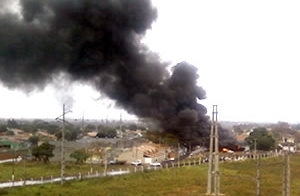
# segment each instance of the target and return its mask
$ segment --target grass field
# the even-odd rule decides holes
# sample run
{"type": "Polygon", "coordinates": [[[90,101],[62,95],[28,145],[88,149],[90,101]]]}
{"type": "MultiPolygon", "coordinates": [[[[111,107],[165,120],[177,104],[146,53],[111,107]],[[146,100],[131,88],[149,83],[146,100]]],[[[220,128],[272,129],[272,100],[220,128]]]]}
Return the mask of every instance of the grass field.
{"type": "MultiPolygon", "coordinates": [[[[187,166],[180,168],[172,168],[153,171],[148,171],[133,173],[126,175],[100,178],[87,180],[87,179],[69,182],[62,185],[58,184],[48,184],[31,186],[0,189],[0,195],[43,195],[47,196],[66,195],[83,195],[128,196],[144,196],[171,196],[175,195],[182,196],[182,195],[193,196],[206,195],[207,173],[207,163],[199,166],[187,166]]],[[[236,162],[225,162],[220,164],[221,180],[220,188],[222,193],[229,196],[252,196],[256,195],[256,159],[236,162]]],[[[283,156],[276,158],[266,158],[261,160],[261,195],[282,196],[282,184],[283,156]]],[[[290,159],[291,179],[291,195],[300,195],[300,155],[291,155],[290,159]]],[[[58,165],[53,168],[41,165],[34,167],[34,172],[50,172],[59,169],[58,165]]],[[[88,169],[88,166],[81,166],[81,169],[88,169]]],[[[1,176],[3,170],[7,165],[1,167],[1,176]]],[[[70,171],[77,168],[68,168],[70,171]]]]}

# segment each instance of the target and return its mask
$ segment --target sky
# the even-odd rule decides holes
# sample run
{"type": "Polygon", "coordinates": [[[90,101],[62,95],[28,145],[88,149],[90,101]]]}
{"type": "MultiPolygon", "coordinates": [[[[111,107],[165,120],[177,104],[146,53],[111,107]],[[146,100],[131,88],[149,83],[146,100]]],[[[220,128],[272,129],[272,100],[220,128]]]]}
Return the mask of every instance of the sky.
{"type": "MultiPolygon", "coordinates": [[[[197,83],[205,89],[207,98],[199,102],[207,107],[209,116],[212,111],[212,105],[218,105],[218,119],[224,121],[276,122],[281,121],[293,123],[300,122],[300,92],[297,87],[300,82],[298,67],[300,63],[300,1],[257,0],[247,1],[236,0],[226,1],[177,0],[152,0],[158,11],[158,17],[142,41],[153,51],[159,54],[162,60],[170,62],[171,66],[183,61],[190,63],[198,68],[199,79],[197,83]]],[[[60,97],[60,91],[52,85],[47,86],[42,92],[36,91],[26,94],[20,91],[8,89],[0,84],[1,101],[0,106],[0,117],[9,118],[55,118],[62,114],[62,106],[65,101],[66,97],[60,97]]],[[[75,83],[68,88],[68,93],[74,100],[65,107],[73,111],[66,116],[70,118],[80,118],[83,114],[86,118],[101,119],[119,119],[121,114],[123,118],[134,120],[134,116],[130,115],[125,111],[114,108],[114,102],[103,98],[99,99],[100,94],[87,85],[75,83]]]]}

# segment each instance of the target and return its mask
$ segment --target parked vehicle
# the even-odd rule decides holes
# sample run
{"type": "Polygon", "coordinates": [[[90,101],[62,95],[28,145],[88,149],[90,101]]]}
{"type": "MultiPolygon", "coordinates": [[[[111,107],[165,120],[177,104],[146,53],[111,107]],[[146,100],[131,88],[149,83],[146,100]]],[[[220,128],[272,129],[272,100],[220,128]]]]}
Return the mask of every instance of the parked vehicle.
{"type": "Polygon", "coordinates": [[[157,162],[153,162],[155,163],[150,163],[150,166],[153,167],[161,167],[161,163],[157,162]]]}
{"type": "Polygon", "coordinates": [[[131,161],[131,165],[133,165],[137,166],[142,164],[142,161],[140,160],[136,160],[132,162],[131,161]]]}
{"type": "Polygon", "coordinates": [[[157,162],[153,162],[155,163],[150,163],[149,167],[147,168],[151,170],[154,169],[154,170],[162,168],[162,167],[161,163],[157,162]]]}
{"type": "Polygon", "coordinates": [[[113,165],[123,165],[127,162],[123,160],[112,160],[108,162],[110,163],[108,164],[113,165]]]}

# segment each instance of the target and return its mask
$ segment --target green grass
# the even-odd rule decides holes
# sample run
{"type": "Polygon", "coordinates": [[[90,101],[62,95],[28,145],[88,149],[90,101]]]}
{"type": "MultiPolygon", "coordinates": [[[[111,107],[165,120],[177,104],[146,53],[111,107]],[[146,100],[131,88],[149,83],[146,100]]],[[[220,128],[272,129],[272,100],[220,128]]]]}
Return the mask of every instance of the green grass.
{"type": "MultiPolygon", "coordinates": [[[[185,195],[189,196],[200,195],[205,195],[207,179],[207,164],[197,166],[188,166],[181,168],[172,168],[154,171],[148,171],[133,173],[127,175],[75,181],[67,182],[63,185],[57,184],[49,184],[21,187],[0,189],[0,195],[40,195],[44,196],[67,195],[83,195],[128,196],[134,195],[139,196],[177,196],[185,195]]],[[[226,162],[220,164],[221,180],[221,193],[232,196],[252,196],[256,194],[256,183],[255,179],[256,173],[256,160],[247,160],[238,162],[226,162]]],[[[282,183],[283,157],[277,158],[267,158],[261,160],[261,195],[282,196],[282,183]]],[[[291,158],[291,195],[300,195],[300,155],[293,155],[291,158]]],[[[49,166],[42,166],[35,168],[36,172],[42,169],[49,169],[50,171],[59,170],[58,165],[49,166]]],[[[88,169],[88,166],[80,166],[88,169]]],[[[65,171],[71,170],[70,168],[65,171]]]]}
{"type": "MultiPolygon", "coordinates": [[[[46,178],[50,178],[51,176],[56,177],[60,176],[60,167],[61,169],[60,163],[49,163],[45,164],[40,162],[27,162],[25,163],[22,161],[18,163],[12,163],[0,164],[0,171],[1,169],[0,178],[0,182],[6,181],[10,180],[13,172],[14,171],[15,176],[15,180],[18,180],[26,178],[27,179],[39,179],[42,177],[46,178]]],[[[72,163],[67,163],[65,169],[65,174],[66,176],[71,175],[78,175],[79,172],[86,173],[90,170],[91,166],[89,165],[79,165],[72,163]]],[[[95,170],[98,169],[97,166],[92,166],[95,170]]]]}
{"type": "MultiPolygon", "coordinates": [[[[59,177],[61,170],[61,166],[60,162],[51,162],[46,164],[42,162],[36,162],[32,161],[28,162],[20,161],[22,162],[0,164],[0,182],[5,182],[11,180],[13,171],[15,175],[15,180],[25,179],[40,179],[41,177],[50,179],[52,177],[59,177]]],[[[74,176],[74,175],[78,176],[80,172],[83,175],[87,175],[89,171],[94,173],[97,171],[103,174],[104,170],[104,166],[87,164],[76,164],[73,162],[65,162],[65,176],[74,176]]],[[[107,170],[114,170],[122,168],[128,168],[128,166],[109,165],[107,170]]]]}

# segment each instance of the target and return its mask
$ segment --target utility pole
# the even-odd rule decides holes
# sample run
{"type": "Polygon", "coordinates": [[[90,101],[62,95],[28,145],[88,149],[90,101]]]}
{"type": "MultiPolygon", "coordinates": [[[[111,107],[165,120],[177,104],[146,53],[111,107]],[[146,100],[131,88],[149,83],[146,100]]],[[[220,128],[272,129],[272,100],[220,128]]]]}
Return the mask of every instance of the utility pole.
{"type": "Polygon", "coordinates": [[[177,165],[179,169],[180,166],[180,143],[178,143],[178,147],[177,160],[177,165]]]}
{"type": "Polygon", "coordinates": [[[107,149],[106,147],[104,151],[105,153],[105,162],[104,165],[105,163],[104,167],[105,165],[104,170],[104,176],[108,175],[107,174],[107,149]]]}
{"type": "Polygon", "coordinates": [[[287,151],[288,152],[284,152],[284,157],[283,174],[283,179],[282,192],[282,196],[290,196],[290,161],[289,152],[287,151]]]}
{"type": "Polygon", "coordinates": [[[119,127],[121,136],[119,137],[123,138],[122,125],[122,113],[120,113],[120,120],[119,124],[120,122],[119,127]]]}
{"type": "Polygon", "coordinates": [[[13,160],[12,175],[12,184],[14,187],[15,177],[15,168],[16,154],[16,150],[14,145],[13,148],[13,153],[14,151],[13,156],[13,160]]]}
{"type": "Polygon", "coordinates": [[[65,161],[65,155],[64,148],[65,132],[65,122],[66,124],[65,118],[65,114],[73,111],[70,110],[68,111],[65,110],[65,104],[63,104],[63,114],[56,118],[55,120],[62,121],[63,123],[62,131],[61,144],[61,184],[65,183],[64,182],[64,177],[65,161]],[[59,118],[63,117],[62,118],[62,119],[59,118]]]}
{"type": "Polygon", "coordinates": [[[82,131],[84,131],[84,112],[82,116],[81,130],[82,131]]]}
{"type": "Polygon", "coordinates": [[[217,116],[218,112],[217,109],[217,105],[213,105],[212,120],[211,130],[210,135],[209,156],[208,180],[207,183],[207,190],[206,194],[209,195],[219,196],[220,194],[220,183],[219,162],[219,146],[218,125],[218,121],[217,116]]]}
{"type": "Polygon", "coordinates": [[[63,104],[63,124],[62,131],[61,146],[61,184],[65,183],[64,182],[64,178],[65,162],[65,158],[64,154],[65,156],[64,148],[65,132],[65,104],[63,104]]]}
{"type": "Polygon", "coordinates": [[[257,139],[255,137],[254,142],[254,158],[256,158],[257,154],[257,139]]]}
{"type": "Polygon", "coordinates": [[[257,162],[257,166],[256,181],[256,196],[261,196],[261,190],[260,192],[261,188],[261,159],[260,155],[258,155],[257,162]]]}

